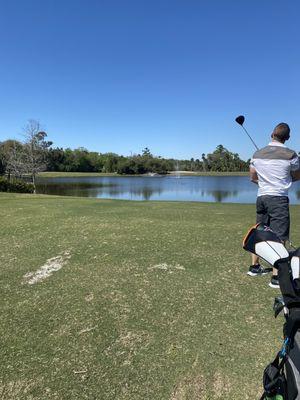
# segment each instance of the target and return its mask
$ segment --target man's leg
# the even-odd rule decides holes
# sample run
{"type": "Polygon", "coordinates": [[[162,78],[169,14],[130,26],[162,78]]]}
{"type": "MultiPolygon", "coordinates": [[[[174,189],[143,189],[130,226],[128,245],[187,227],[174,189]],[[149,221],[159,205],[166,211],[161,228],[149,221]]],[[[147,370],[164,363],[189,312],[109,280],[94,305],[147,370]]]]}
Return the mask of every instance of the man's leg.
{"type": "Polygon", "coordinates": [[[252,261],[252,265],[259,265],[259,258],[256,254],[252,254],[251,257],[252,261]]]}
{"type": "MultiPolygon", "coordinates": [[[[264,197],[266,196],[259,196],[258,198],[257,196],[256,207],[256,223],[262,223],[266,225],[269,225],[269,220],[268,216],[267,209],[265,206],[264,197]]],[[[253,254],[251,256],[251,261],[252,263],[247,274],[251,276],[262,275],[266,274],[268,271],[264,270],[260,265],[259,257],[257,255],[253,254]]]]}
{"type": "MultiPolygon", "coordinates": [[[[270,219],[270,227],[277,235],[283,242],[285,246],[289,238],[290,223],[289,206],[289,200],[287,196],[270,196],[268,207],[270,219]]],[[[270,286],[272,287],[279,286],[278,279],[278,270],[273,267],[273,274],[270,286]],[[274,281],[275,285],[272,284],[272,281],[274,281]]]]}

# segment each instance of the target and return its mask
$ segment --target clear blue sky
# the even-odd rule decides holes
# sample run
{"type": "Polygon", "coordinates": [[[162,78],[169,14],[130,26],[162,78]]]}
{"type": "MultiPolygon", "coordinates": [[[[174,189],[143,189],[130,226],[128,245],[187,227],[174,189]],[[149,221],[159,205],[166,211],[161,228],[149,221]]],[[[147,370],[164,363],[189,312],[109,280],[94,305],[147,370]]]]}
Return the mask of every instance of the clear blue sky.
{"type": "Polygon", "coordinates": [[[292,138],[289,143],[290,147],[300,150],[300,70],[299,25],[300,5],[299,1],[265,0],[240,1],[234,0],[71,0],[0,0],[0,140],[21,137],[22,128],[30,118],[39,120],[55,145],[74,148],[81,146],[100,152],[112,151],[121,154],[139,153],[146,145],[157,155],[181,158],[197,158],[221,144],[245,158],[253,154],[252,144],[233,119],[239,114],[246,114],[246,126],[260,147],[265,144],[274,125],[282,121],[288,122],[292,130],[292,138]]]}

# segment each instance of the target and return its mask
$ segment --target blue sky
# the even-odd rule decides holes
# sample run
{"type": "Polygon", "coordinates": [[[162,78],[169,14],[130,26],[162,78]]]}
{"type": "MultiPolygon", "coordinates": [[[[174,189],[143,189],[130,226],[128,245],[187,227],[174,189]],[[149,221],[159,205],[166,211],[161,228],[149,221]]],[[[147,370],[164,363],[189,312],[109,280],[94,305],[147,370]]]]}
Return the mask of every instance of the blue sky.
{"type": "Polygon", "coordinates": [[[273,126],[282,121],[288,122],[293,130],[289,147],[300,150],[300,75],[299,26],[300,3],[296,1],[260,0],[245,1],[229,0],[153,0],[149,1],[137,0],[60,0],[31,0],[7,1],[0,0],[0,140],[11,138],[21,139],[22,128],[30,118],[39,120],[56,146],[73,148],[81,146],[91,150],[102,152],[112,151],[121,154],[139,153],[147,145],[155,155],[180,158],[201,158],[201,154],[213,151],[217,145],[221,144],[245,158],[250,157],[254,151],[252,144],[233,119],[239,114],[246,114],[246,126],[260,148],[267,142],[273,126]]]}

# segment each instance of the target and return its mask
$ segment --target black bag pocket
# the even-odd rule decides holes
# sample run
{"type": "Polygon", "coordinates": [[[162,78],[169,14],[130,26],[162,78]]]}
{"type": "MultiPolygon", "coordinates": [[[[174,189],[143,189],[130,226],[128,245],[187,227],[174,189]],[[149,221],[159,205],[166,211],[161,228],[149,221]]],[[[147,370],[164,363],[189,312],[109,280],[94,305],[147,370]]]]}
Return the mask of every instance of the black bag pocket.
{"type": "Polygon", "coordinates": [[[278,394],[282,395],[284,399],[286,398],[287,388],[287,384],[286,379],[283,373],[283,365],[284,361],[279,363],[279,353],[273,362],[271,363],[265,368],[263,376],[264,395],[270,397],[274,396],[278,394]]]}

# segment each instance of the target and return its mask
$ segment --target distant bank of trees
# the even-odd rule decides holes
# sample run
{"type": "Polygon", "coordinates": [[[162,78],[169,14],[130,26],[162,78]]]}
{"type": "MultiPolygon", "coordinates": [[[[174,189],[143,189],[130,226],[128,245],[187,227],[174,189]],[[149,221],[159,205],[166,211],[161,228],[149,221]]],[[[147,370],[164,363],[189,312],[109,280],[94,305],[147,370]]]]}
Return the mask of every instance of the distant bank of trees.
{"type": "Polygon", "coordinates": [[[168,159],[153,155],[149,149],[145,148],[141,153],[130,156],[124,156],[113,153],[101,153],[93,151],[89,151],[85,148],[69,149],[54,147],[52,142],[48,141],[46,132],[42,131],[38,122],[34,120],[30,120],[24,130],[24,136],[25,138],[23,142],[9,139],[0,143],[0,175],[5,175],[9,177],[14,177],[31,176],[33,185],[35,184],[35,178],[38,173],[42,171],[83,172],[100,172],[124,174],[130,175],[151,173],[164,174],[175,170],[184,171],[207,172],[226,172],[247,171],[249,167],[249,161],[242,160],[237,153],[233,153],[228,150],[222,145],[218,145],[214,152],[207,154],[202,154],[200,158],[186,160],[168,159]]]}

